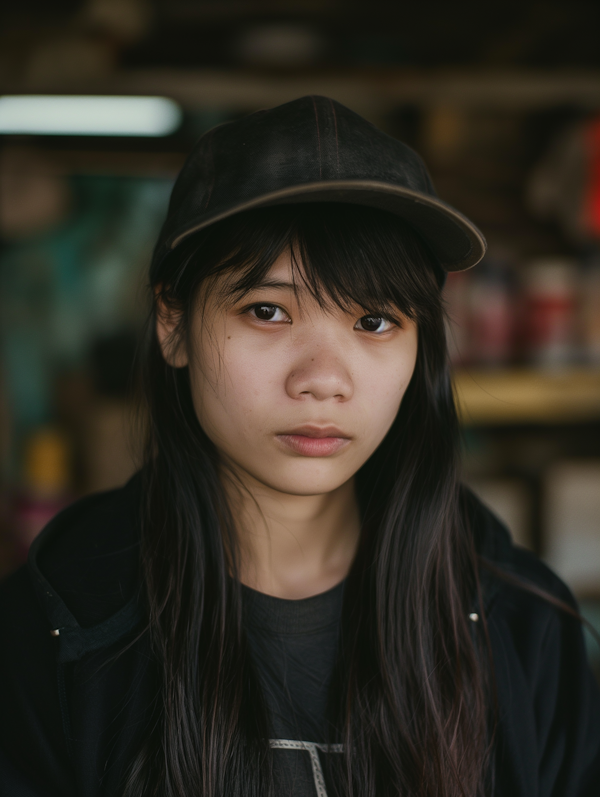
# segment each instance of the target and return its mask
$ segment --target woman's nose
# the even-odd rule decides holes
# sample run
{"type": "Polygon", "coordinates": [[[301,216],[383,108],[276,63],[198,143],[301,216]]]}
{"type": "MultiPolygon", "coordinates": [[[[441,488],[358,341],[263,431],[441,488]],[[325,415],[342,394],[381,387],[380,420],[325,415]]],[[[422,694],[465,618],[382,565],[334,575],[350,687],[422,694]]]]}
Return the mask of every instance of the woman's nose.
{"type": "Polygon", "coordinates": [[[353,396],[353,384],[350,372],[339,355],[339,347],[336,352],[321,344],[304,352],[302,356],[295,361],[286,380],[286,391],[290,397],[297,399],[311,396],[315,399],[321,401],[333,398],[345,402],[353,396]]]}

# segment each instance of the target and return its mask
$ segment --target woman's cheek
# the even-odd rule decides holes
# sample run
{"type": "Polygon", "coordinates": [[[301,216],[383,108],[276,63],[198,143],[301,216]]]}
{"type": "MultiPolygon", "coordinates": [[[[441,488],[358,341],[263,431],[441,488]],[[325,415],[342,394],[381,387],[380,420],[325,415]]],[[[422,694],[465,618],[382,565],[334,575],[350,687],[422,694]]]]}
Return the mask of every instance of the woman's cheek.
{"type": "Polygon", "coordinates": [[[372,413],[376,406],[375,419],[377,426],[377,436],[380,442],[391,426],[398,412],[414,371],[414,363],[411,357],[407,357],[402,363],[402,367],[394,373],[394,368],[390,367],[379,374],[380,378],[373,393],[377,398],[377,402],[371,401],[369,406],[372,413]],[[389,379],[393,373],[393,379],[389,379]]]}
{"type": "Polygon", "coordinates": [[[253,424],[260,423],[260,417],[263,413],[273,409],[274,395],[276,391],[275,380],[272,371],[273,363],[266,358],[242,351],[236,356],[230,356],[227,360],[227,371],[229,377],[220,389],[222,406],[228,411],[228,422],[233,426],[244,425],[246,432],[251,430],[253,424]]]}

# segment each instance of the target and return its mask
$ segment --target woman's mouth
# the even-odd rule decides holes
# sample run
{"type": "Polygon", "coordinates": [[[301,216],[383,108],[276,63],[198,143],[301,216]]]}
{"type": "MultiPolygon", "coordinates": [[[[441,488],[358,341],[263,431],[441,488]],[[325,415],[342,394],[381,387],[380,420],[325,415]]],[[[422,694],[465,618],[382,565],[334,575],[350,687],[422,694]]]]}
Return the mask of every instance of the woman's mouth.
{"type": "Polygon", "coordinates": [[[325,427],[321,428],[306,426],[294,430],[288,433],[278,434],[277,439],[288,448],[300,455],[310,457],[322,457],[334,454],[350,442],[350,438],[338,429],[334,427],[325,427]]]}

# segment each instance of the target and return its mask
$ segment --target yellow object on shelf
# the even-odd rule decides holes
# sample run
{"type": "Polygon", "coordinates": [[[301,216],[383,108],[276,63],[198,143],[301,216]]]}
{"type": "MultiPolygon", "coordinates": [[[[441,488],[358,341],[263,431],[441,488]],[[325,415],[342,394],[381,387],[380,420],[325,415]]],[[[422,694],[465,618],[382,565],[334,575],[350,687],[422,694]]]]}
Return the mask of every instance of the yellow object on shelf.
{"type": "Polygon", "coordinates": [[[70,487],[70,448],[68,439],[61,431],[52,427],[45,427],[35,431],[30,435],[25,444],[23,467],[23,484],[30,493],[39,497],[55,497],[64,494],[70,487]]]}
{"type": "Polygon", "coordinates": [[[600,369],[570,368],[552,370],[532,369],[486,370],[474,368],[457,370],[453,379],[462,425],[580,422],[600,419],[600,369]]]}

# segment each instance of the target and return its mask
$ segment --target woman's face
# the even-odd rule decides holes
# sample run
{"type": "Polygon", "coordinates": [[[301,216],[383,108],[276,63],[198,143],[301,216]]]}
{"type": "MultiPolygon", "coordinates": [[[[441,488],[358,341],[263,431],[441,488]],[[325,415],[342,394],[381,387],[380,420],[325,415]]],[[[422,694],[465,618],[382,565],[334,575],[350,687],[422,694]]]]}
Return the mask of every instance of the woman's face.
{"type": "MultiPolygon", "coordinates": [[[[224,458],[243,477],[285,494],[312,495],[327,493],[341,486],[356,473],[384,438],[395,417],[414,370],[417,352],[417,324],[397,313],[398,325],[378,317],[366,316],[362,307],[350,313],[334,307],[325,309],[299,284],[299,300],[293,292],[290,252],[280,255],[263,283],[233,306],[224,307],[216,298],[218,287],[206,298],[201,298],[192,319],[187,349],[167,358],[174,366],[188,365],[194,406],[201,426],[224,458]],[[202,313],[200,301],[206,302],[202,313]]],[[[159,324],[159,336],[162,341],[167,331],[159,324]]]]}

